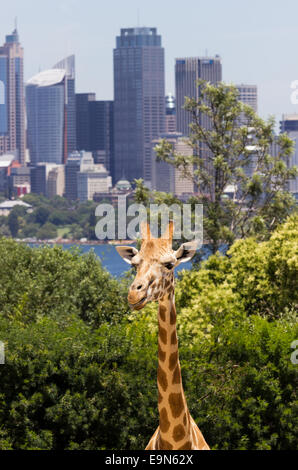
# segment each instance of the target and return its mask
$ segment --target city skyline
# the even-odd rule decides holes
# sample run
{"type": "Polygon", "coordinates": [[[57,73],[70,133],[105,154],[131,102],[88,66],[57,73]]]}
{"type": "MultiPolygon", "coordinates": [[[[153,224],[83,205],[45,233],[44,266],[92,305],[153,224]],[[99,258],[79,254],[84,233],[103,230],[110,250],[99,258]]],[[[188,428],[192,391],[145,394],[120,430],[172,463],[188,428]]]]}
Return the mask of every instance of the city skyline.
{"type": "Polygon", "coordinates": [[[259,97],[259,114],[265,119],[271,114],[276,115],[276,122],[281,119],[282,114],[295,112],[297,105],[291,104],[291,83],[298,78],[297,64],[292,59],[291,45],[294,41],[297,28],[295,21],[298,6],[287,0],[281,6],[276,2],[261,5],[253,0],[246,10],[240,10],[236,1],[231,0],[223,5],[219,1],[216,7],[189,0],[182,9],[180,3],[166,0],[161,3],[154,0],[148,6],[145,2],[132,0],[124,5],[121,1],[113,2],[112,6],[106,5],[103,10],[101,3],[90,0],[83,4],[75,0],[67,0],[40,5],[29,0],[25,3],[18,0],[12,0],[1,14],[0,23],[3,39],[5,34],[13,28],[14,16],[18,17],[18,29],[25,52],[25,81],[39,71],[49,68],[62,57],[75,54],[77,63],[77,93],[94,91],[100,101],[113,99],[113,51],[115,37],[120,29],[138,25],[152,27],[156,27],[162,36],[166,59],[166,93],[175,93],[174,72],[175,58],[183,56],[187,57],[198,56],[219,54],[223,62],[223,81],[234,84],[251,83],[258,85],[259,97]]]}

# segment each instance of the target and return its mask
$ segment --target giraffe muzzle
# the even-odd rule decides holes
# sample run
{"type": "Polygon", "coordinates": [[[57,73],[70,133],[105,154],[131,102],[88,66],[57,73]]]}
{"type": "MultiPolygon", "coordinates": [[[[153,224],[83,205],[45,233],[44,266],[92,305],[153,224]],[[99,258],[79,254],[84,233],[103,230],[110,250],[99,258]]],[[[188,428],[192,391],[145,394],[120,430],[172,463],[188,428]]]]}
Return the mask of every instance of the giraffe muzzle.
{"type": "Polygon", "coordinates": [[[146,296],[142,298],[142,299],[135,303],[130,303],[129,301],[129,305],[132,310],[140,310],[145,304],[147,300],[147,294],[146,296]]]}

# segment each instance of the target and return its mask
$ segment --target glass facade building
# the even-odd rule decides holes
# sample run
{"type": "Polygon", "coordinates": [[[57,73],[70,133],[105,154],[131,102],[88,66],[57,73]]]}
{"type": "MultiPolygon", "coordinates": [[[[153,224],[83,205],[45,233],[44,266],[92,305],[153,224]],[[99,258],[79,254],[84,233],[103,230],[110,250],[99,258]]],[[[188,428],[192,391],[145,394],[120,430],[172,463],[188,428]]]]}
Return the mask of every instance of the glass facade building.
{"type": "Polygon", "coordinates": [[[0,49],[0,154],[7,152],[14,153],[22,165],[25,161],[25,150],[26,146],[25,137],[25,117],[24,94],[23,71],[23,49],[20,44],[17,30],[15,29],[11,35],[7,35],[4,45],[0,49]]]}
{"type": "Polygon", "coordinates": [[[30,158],[31,164],[35,165],[40,162],[61,164],[64,160],[64,149],[66,138],[65,113],[65,102],[66,98],[65,81],[65,71],[60,69],[52,69],[38,74],[28,81],[26,87],[26,96],[28,135],[28,146],[30,153],[30,158]]]}
{"type": "MultiPolygon", "coordinates": [[[[218,82],[222,81],[222,67],[221,60],[219,56],[213,57],[192,57],[176,59],[175,70],[176,95],[177,131],[182,133],[184,135],[189,135],[189,126],[192,120],[191,114],[183,108],[185,101],[185,97],[195,98],[197,100],[200,95],[200,91],[197,85],[197,80],[202,79],[214,84],[218,82]]],[[[200,118],[204,127],[209,128],[210,126],[209,119],[205,116],[201,116],[200,118]]]]}
{"type": "Polygon", "coordinates": [[[114,137],[113,101],[97,101],[95,93],[84,93],[80,94],[76,94],[76,111],[77,133],[77,150],[83,150],[92,152],[95,163],[103,163],[108,171],[113,172],[113,159],[114,137]],[[103,155],[104,152],[104,157],[103,161],[98,161],[98,155],[103,155]]]}
{"type": "Polygon", "coordinates": [[[8,114],[7,93],[7,62],[6,57],[0,56],[0,135],[5,136],[8,134],[8,114]]]}
{"type": "Polygon", "coordinates": [[[157,28],[135,28],[121,29],[121,33],[116,39],[116,47],[114,51],[114,168],[113,173],[115,182],[124,177],[131,181],[135,178],[143,178],[147,184],[151,183],[151,146],[152,140],[158,138],[165,130],[165,84],[164,51],[161,44],[161,36],[157,34],[157,28]]]}
{"type": "Polygon", "coordinates": [[[65,70],[66,74],[66,115],[67,137],[67,146],[65,149],[65,160],[69,154],[76,150],[76,106],[75,83],[75,56],[71,55],[57,63],[53,68],[56,69],[61,69],[65,70]]]}

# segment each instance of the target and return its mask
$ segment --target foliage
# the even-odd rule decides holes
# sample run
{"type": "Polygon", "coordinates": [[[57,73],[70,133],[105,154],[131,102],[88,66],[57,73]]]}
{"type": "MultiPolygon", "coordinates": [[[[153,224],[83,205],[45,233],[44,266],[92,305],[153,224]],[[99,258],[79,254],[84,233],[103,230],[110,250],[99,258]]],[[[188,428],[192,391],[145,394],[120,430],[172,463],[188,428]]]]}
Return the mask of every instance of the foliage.
{"type": "Polygon", "coordinates": [[[17,318],[22,323],[34,321],[45,315],[61,322],[67,321],[69,315],[75,314],[94,327],[98,326],[103,321],[113,322],[117,318],[121,318],[127,310],[125,284],[121,288],[115,279],[111,278],[108,272],[103,268],[93,252],[82,256],[78,250],[68,251],[58,246],[50,247],[46,246],[32,249],[25,245],[19,244],[12,240],[0,239],[0,257],[2,261],[0,265],[0,280],[1,284],[0,297],[0,307],[1,315],[9,319],[17,318]]]}
{"type": "Polygon", "coordinates": [[[95,232],[95,226],[97,222],[95,215],[95,209],[96,205],[93,201],[89,201],[82,203],[78,201],[68,201],[67,199],[57,196],[51,199],[49,199],[42,195],[28,194],[21,199],[25,202],[31,205],[33,209],[29,211],[20,206],[14,207],[10,212],[9,216],[0,218],[0,235],[7,236],[17,237],[21,239],[25,238],[50,239],[56,239],[60,230],[67,234],[68,238],[75,239],[87,238],[92,240],[96,239],[95,232]]]}
{"type": "Polygon", "coordinates": [[[270,240],[258,243],[254,238],[237,241],[228,252],[226,257],[219,253],[210,256],[208,260],[202,263],[199,270],[184,271],[176,288],[176,302],[182,319],[180,329],[192,339],[200,331],[205,334],[210,332],[211,327],[217,324],[225,325],[227,320],[240,321],[243,317],[254,314],[265,316],[269,319],[281,318],[286,311],[297,311],[298,305],[297,279],[298,275],[298,215],[293,215],[271,235],[270,240]]]}
{"type": "MultiPolygon", "coordinates": [[[[144,449],[158,424],[156,374],[157,362],[157,304],[151,304],[140,312],[128,312],[126,297],[129,277],[120,282],[110,277],[93,254],[83,255],[76,250],[69,252],[58,247],[30,248],[12,240],[0,239],[0,339],[5,345],[5,364],[0,365],[0,449],[50,449],[54,450],[77,449],[144,449]]],[[[176,295],[180,358],[185,391],[190,411],[212,449],[293,450],[297,448],[297,366],[291,362],[292,344],[298,338],[297,311],[297,216],[292,216],[274,232],[269,240],[261,243],[252,238],[235,243],[225,257],[215,254],[202,264],[199,270],[184,271],[177,282],[176,295]]]]}
{"type": "MultiPolygon", "coordinates": [[[[186,98],[184,107],[191,115],[190,133],[187,143],[193,150],[192,157],[174,153],[172,144],[163,138],[156,147],[157,161],[162,160],[180,169],[186,178],[190,179],[196,186],[199,194],[198,201],[204,204],[204,221],[205,239],[209,240],[215,253],[222,243],[230,245],[237,238],[255,234],[264,239],[289,215],[295,206],[294,200],[287,190],[288,180],[297,176],[297,168],[288,165],[293,153],[293,142],[285,133],[275,137],[274,128],[274,121],[271,117],[267,123],[258,117],[251,107],[238,101],[238,92],[236,87],[219,82],[216,86],[199,79],[198,86],[200,91],[198,99],[186,98]],[[276,155],[270,155],[270,148],[274,144],[278,150],[276,155]],[[232,187],[232,197],[227,197],[225,190],[232,187]]],[[[142,195],[140,186],[137,194],[142,195]]]]}

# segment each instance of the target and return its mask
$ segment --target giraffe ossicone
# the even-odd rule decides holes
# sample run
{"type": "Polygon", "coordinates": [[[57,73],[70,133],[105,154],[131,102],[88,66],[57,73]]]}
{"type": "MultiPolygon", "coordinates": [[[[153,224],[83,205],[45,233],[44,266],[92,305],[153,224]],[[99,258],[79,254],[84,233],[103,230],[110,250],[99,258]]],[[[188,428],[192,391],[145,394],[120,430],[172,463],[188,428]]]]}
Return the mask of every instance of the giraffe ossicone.
{"type": "Polygon", "coordinates": [[[159,301],[158,316],[159,331],[158,338],[158,368],[157,373],[158,397],[159,425],[148,444],[145,450],[210,450],[201,432],[189,412],[183,388],[179,358],[176,324],[176,313],[174,287],[174,268],[183,262],[189,261],[196,252],[196,241],[184,243],[175,252],[172,248],[172,242],[174,226],[171,220],[166,230],[160,238],[152,238],[149,225],[145,222],[141,227],[142,241],[140,251],[130,246],[115,247],[124,260],[136,268],[136,276],[129,289],[128,300],[130,307],[135,310],[140,310],[150,301],[159,301]]]}

